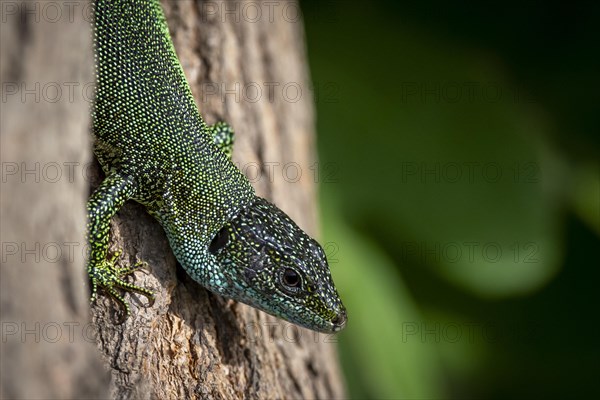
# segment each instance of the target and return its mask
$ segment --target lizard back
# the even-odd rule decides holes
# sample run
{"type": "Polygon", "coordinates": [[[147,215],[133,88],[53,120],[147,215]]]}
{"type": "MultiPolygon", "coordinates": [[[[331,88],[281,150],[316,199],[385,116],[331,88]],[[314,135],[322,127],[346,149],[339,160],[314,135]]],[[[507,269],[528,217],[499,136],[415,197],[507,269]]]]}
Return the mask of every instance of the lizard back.
{"type": "Polygon", "coordinates": [[[166,21],[158,0],[121,1],[117,0],[97,0],[95,6],[94,36],[96,75],[96,97],[92,115],[95,140],[94,150],[105,173],[115,172],[133,177],[138,185],[138,191],[134,199],[147,206],[149,212],[159,219],[170,238],[187,236],[182,229],[210,234],[214,233],[243,207],[254,199],[254,191],[248,181],[215,144],[199,112],[172,44],[166,21]]]}

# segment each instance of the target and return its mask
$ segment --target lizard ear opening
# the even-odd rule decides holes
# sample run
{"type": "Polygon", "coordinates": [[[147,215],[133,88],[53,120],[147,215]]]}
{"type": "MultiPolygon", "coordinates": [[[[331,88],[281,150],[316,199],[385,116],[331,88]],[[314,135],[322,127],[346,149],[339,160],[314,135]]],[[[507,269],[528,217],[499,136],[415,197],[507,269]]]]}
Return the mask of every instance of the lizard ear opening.
{"type": "Polygon", "coordinates": [[[229,235],[228,232],[227,226],[225,226],[216,234],[209,246],[209,252],[214,255],[215,255],[227,244],[229,235]]]}

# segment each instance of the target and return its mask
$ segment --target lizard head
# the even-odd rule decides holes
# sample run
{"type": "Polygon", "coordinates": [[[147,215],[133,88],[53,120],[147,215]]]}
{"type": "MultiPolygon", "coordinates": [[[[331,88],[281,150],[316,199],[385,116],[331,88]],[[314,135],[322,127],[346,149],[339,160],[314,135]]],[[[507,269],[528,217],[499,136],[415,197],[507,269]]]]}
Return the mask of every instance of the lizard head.
{"type": "Polygon", "coordinates": [[[275,316],[319,332],[335,332],[344,328],[347,318],[345,309],[333,283],[325,254],[320,245],[305,233],[281,210],[264,199],[257,197],[254,203],[246,207],[219,231],[210,244],[209,251],[215,258],[222,273],[218,293],[257,308],[275,316]]]}

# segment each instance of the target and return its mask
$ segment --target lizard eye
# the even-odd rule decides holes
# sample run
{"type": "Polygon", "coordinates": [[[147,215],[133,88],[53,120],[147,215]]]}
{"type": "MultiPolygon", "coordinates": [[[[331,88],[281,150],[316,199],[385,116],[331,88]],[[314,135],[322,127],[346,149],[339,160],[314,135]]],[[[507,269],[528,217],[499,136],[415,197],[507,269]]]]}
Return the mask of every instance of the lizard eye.
{"type": "Polygon", "coordinates": [[[283,284],[284,288],[293,293],[296,293],[300,289],[302,280],[300,274],[294,270],[290,268],[286,268],[281,272],[280,277],[281,283],[283,284]]]}
{"type": "Polygon", "coordinates": [[[214,255],[226,245],[228,241],[228,235],[229,237],[227,226],[225,226],[219,231],[213,239],[209,246],[209,252],[214,255]]]}

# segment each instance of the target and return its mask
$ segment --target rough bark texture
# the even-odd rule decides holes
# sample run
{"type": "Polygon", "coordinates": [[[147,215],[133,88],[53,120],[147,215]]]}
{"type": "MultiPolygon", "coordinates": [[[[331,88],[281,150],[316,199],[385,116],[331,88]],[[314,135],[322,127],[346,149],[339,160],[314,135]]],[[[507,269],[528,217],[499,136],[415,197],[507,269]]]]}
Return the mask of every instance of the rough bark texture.
{"type": "MultiPolygon", "coordinates": [[[[152,272],[135,274],[135,283],[155,290],[157,300],[153,307],[144,308],[144,297],[126,295],[134,314],[122,325],[114,325],[116,304],[103,295],[92,308],[93,329],[101,355],[95,354],[81,327],[74,343],[33,343],[34,338],[3,344],[1,397],[58,397],[105,396],[100,387],[106,387],[111,398],[336,398],[344,396],[333,337],[297,328],[251,308],[213,295],[191,280],[176,263],[161,227],[137,204],[128,202],[112,221],[111,251],[123,248],[122,263],[147,260],[152,272]],[[110,371],[110,384],[105,383],[105,375],[94,357],[102,358],[110,371]]],[[[219,119],[227,120],[237,131],[234,160],[252,181],[259,194],[273,200],[312,236],[317,233],[313,169],[314,125],[301,22],[296,3],[177,1],[162,1],[176,48],[202,113],[209,124],[219,119]]],[[[73,182],[23,184],[21,179],[2,185],[2,242],[81,242],[84,225],[84,207],[90,185],[95,188],[102,176],[96,164],[87,183],[79,172],[73,182]]],[[[3,100],[2,160],[20,162],[84,162],[89,155],[87,102],[17,102],[9,107],[3,100]]],[[[85,281],[81,256],[72,262],[21,262],[20,254],[2,263],[2,322],[81,321],[88,306],[83,287],[85,281]]],[[[2,57],[2,81],[90,82],[91,78],[88,25],[83,21],[48,24],[38,23],[24,29],[17,14],[15,25],[2,30],[3,50],[7,42],[14,57],[2,57]]]]}
{"type": "Polygon", "coordinates": [[[88,22],[84,20],[81,7],[70,17],[46,19],[40,7],[44,2],[2,2],[0,74],[2,88],[0,146],[2,174],[0,198],[0,241],[2,258],[0,266],[0,317],[2,330],[0,372],[0,398],[66,398],[107,397],[109,380],[89,328],[89,313],[82,246],[85,227],[85,203],[90,189],[81,172],[91,155],[89,137],[89,103],[82,94],[83,86],[93,80],[91,44],[88,22]]]}

